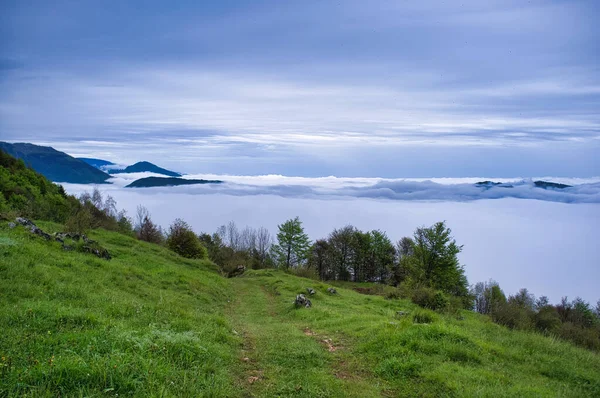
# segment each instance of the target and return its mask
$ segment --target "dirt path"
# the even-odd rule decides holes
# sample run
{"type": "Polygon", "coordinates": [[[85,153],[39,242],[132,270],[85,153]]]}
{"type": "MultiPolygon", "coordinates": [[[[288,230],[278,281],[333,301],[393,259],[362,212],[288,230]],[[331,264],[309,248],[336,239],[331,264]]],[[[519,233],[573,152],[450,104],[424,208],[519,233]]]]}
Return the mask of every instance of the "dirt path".
{"type": "Polygon", "coordinates": [[[295,396],[300,397],[373,397],[379,395],[378,389],[370,388],[360,375],[353,373],[348,364],[352,362],[347,353],[334,337],[317,334],[290,321],[284,314],[291,309],[291,302],[287,308],[280,297],[274,296],[254,279],[241,277],[234,279],[236,298],[232,301],[228,312],[235,330],[244,339],[239,355],[239,363],[236,369],[237,378],[243,397],[295,396]]]}

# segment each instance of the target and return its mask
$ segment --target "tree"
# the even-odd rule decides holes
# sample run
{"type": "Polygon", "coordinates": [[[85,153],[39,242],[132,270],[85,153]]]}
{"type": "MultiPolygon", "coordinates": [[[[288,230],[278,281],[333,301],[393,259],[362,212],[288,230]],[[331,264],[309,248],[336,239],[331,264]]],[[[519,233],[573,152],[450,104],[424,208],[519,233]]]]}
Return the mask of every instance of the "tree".
{"type": "Polygon", "coordinates": [[[136,214],[134,227],[135,231],[140,231],[146,219],[150,219],[150,213],[147,208],[141,205],[138,205],[136,210],[136,214]]]}
{"type": "Polygon", "coordinates": [[[483,314],[494,314],[498,308],[507,302],[506,297],[496,281],[491,280],[488,282],[478,282],[471,290],[471,294],[474,299],[474,308],[476,312],[483,314]]]}
{"type": "Polygon", "coordinates": [[[164,236],[160,228],[155,225],[150,218],[149,214],[143,220],[137,232],[138,239],[148,242],[153,243],[159,244],[163,242],[164,236]]]}
{"type": "Polygon", "coordinates": [[[260,227],[259,229],[255,231],[255,251],[261,268],[265,268],[268,264],[270,259],[269,254],[272,244],[272,237],[268,229],[264,227],[260,227]]]}
{"type": "Polygon", "coordinates": [[[411,259],[414,257],[414,241],[409,237],[404,237],[396,243],[396,260],[393,265],[392,270],[390,283],[395,286],[397,286],[409,276],[410,272],[411,259]]]}
{"type": "Polygon", "coordinates": [[[320,279],[324,280],[328,278],[330,272],[329,265],[329,251],[330,253],[329,243],[324,239],[320,239],[315,242],[311,248],[309,263],[309,267],[313,267],[318,274],[320,279]]]}
{"type": "Polygon", "coordinates": [[[182,256],[188,258],[202,259],[207,257],[207,251],[189,225],[183,220],[178,218],[173,222],[169,228],[169,232],[166,243],[168,248],[182,256]]]}
{"type": "Polygon", "coordinates": [[[445,222],[439,222],[430,227],[422,227],[417,229],[414,234],[414,257],[416,261],[416,268],[413,272],[415,278],[429,286],[457,296],[468,296],[468,284],[463,267],[459,264],[458,255],[462,249],[451,236],[451,230],[445,226],[445,222]]]}
{"type": "Polygon", "coordinates": [[[381,283],[386,283],[389,275],[389,273],[393,266],[396,253],[393,245],[391,241],[384,232],[378,230],[370,231],[370,236],[373,264],[373,272],[376,279],[381,283]]]}
{"type": "Polygon", "coordinates": [[[550,304],[549,300],[547,296],[540,296],[536,301],[535,306],[538,311],[545,307],[549,306],[550,304]]]}
{"type": "Polygon", "coordinates": [[[341,239],[342,247],[345,251],[345,256],[348,264],[344,267],[340,265],[340,274],[344,280],[350,279],[355,282],[371,281],[375,279],[376,272],[375,267],[372,237],[369,232],[363,232],[353,227],[346,227],[341,230],[341,239]],[[347,242],[349,246],[346,249],[343,245],[345,241],[347,233],[350,239],[347,242]]]}
{"type": "Polygon", "coordinates": [[[311,243],[308,236],[304,231],[299,217],[295,217],[278,226],[279,231],[277,235],[278,244],[273,247],[273,251],[278,264],[285,268],[296,267],[304,265],[307,259],[311,243]]]}
{"type": "Polygon", "coordinates": [[[356,235],[357,231],[355,227],[348,225],[339,229],[335,229],[328,237],[329,248],[330,252],[329,264],[331,278],[337,280],[350,280],[352,273],[351,268],[356,268],[355,249],[356,249],[357,239],[356,235]]]}
{"type": "Polygon", "coordinates": [[[525,309],[530,311],[534,311],[536,307],[536,300],[534,295],[530,293],[526,288],[522,288],[516,295],[509,297],[508,302],[512,302],[521,307],[525,309]]]}

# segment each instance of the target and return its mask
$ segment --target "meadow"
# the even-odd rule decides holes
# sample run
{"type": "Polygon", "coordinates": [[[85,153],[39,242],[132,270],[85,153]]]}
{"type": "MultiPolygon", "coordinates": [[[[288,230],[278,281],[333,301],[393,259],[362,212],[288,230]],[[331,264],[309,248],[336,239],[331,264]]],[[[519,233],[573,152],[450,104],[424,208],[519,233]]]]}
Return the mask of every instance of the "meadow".
{"type": "MultiPolygon", "coordinates": [[[[203,396],[207,397],[284,396],[313,397],[438,396],[598,396],[600,392],[600,355],[560,340],[529,332],[513,331],[493,323],[487,317],[467,311],[441,314],[420,308],[406,300],[385,298],[382,294],[365,295],[354,290],[357,286],[335,281],[337,295],[326,292],[331,285],[276,270],[252,270],[237,278],[225,279],[210,261],[185,259],[164,248],[101,229],[90,234],[114,256],[110,262],[84,253],[63,251],[57,242],[49,242],[3,222],[0,227],[0,396],[135,396],[154,397],[203,396]],[[310,288],[316,289],[311,308],[294,308],[294,297],[310,288]]],[[[50,232],[61,230],[59,225],[41,221],[37,225],[50,232]]],[[[370,293],[384,293],[381,289],[373,288],[370,293]]]]}

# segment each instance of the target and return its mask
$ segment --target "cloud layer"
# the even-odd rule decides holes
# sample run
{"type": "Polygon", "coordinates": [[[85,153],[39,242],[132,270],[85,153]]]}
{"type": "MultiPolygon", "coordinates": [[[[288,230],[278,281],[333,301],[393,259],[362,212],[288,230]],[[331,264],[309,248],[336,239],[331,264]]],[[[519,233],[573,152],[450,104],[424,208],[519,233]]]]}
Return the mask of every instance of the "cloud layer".
{"type": "MultiPolygon", "coordinates": [[[[597,227],[600,223],[600,205],[596,203],[569,204],[547,201],[507,198],[494,200],[458,201],[383,200],[340,196],[283,197],[271,194],[249,195],[233,195],[218,193],[200,195],[184,186],[173,189],[127,189],[112,185],[101,185],[100,189],[113,196],[121,207],[134,215],[137,204],[142,204],[150,210],[154,220],[165,228],[176,218],[184,218],[196,231],[214,232],[219,226],[234,220],[239,226],[266,227],[274,234],[278,225],[288,219],[299,215],[311,239],[323,238],[334,229],[350,223],[363,230],[382,229],[394,240],[411,235],[416,227],[446,220],[458,242],[465,247],[459,258],[465,266],[470,283],[495,278],[507,293],[513,293],[525,286],[538,295],[547,295],[556,303],[564,294],[572,298],[578,295],[594,303],[598,298],[597,281],[600,277],[600,247],[597,243],[597,227]]],[[[90,186],[67,185],[67,192],[74,193],[90,190],[90,186]]],[[[371,181],[355,181],[357,186],[371,181]]],[[[331,183],[321,181],[321,187],[331,183]]]]}
{"type": "MultiPolygon", "coordinates": [[[[332,199],[341,198],[364,198],[403,201],[443,201],[464,202],[487,199],[513,198],[568,203],[600,203],[600,178],[558,178],[550,177],[540,178],[543,180],[573,185],[567,189],[549,188],[545,189],[535,186],[534,179],[492,179],[503,184],[499,186],[477,186],[477,182],[490,180],[486,178],[401,179],[321,177],[323,178],[287,177],[279,175],[255,176],[236,176],[199,174],[185,176],[185,178],[199,179],[222,180],[224,184],[214,185],[199,185],[142,189],[154,193],[172,193],[196,195],[217,194],[240,196],[273,195],[288,198],[332,199]]],[[[151,173],[120,174],[112,180],[115,189],[120,189],[136,179],[154,175],[151,173]]]]}

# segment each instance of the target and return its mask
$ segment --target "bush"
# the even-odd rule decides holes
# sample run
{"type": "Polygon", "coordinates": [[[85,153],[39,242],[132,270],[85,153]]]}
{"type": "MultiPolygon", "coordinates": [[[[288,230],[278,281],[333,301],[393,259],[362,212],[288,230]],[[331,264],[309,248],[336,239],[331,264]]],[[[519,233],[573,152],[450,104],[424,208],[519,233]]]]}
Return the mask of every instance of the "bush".
{"type": "Polygon", "coordinates": [[[403,282],[397,287],[397,291],[400,297],[400,298],[407,299],[411,299],[413,294],[413,290],[410,285],[409,283],[403,282]]]}
{"type": "Polygon", "coordinates": [[[539,309],[538,313],[534,317],[534,321],[536,329],[542,332],[552,333],[556,331],[561,325],[561,321],[559,315],[554,307],[549,305],[543,307],[539,309]]]}
{"type": "Polygon", "coordinates": [[[561,325],[558,331],[559,336],[564,339],[569,340],[578,345],[594,350],[600,350],[600,331],[598,327],[594,328],[588,328],[579,326],[570,322],[566,322],[561,325]]]}
{"type": "Polygon", "coordinates": [[[414,290],[411,298],[412,302],[424,308],[435,310],[443,310],[448,306],[449,302],[447,297],[441,292],[430,288],[422,287],[414,290]]]}
{"type": "Polygon", "coordinates": [[[532,322],[533,315],[532,311],[514,302],[510,302],[500,305],[492,314],[492,318],[495,322],[513,329],[522,329],[524,330],[531,329],[533,325],[533,320],[532,322]]]}
{"type": "Polygon", "coordinates": [[[170,227],[166,243],[168,248],[182,256],[188,258],[202,259],[207,257],[207,251],[189,225],[184,221],[180,219],[176,219],[170,227]]]}
{"type": "Polygon", "coordinates": [[[69,232],[73,232],[81,234],[86,233],[92,226],[92,216],[88,210],[88,209],[84,207],[80,207],[74,214],[69,217],[65,223],[65,229],[69,232]]]}
{"type": "Polygon", "coordinates": [[[435,314],[429,311],[425,311],[421,310],[416,312],[413,315],[413,322],[416,323],[424,324],[433,323],[437,318],[435,314]]]}

